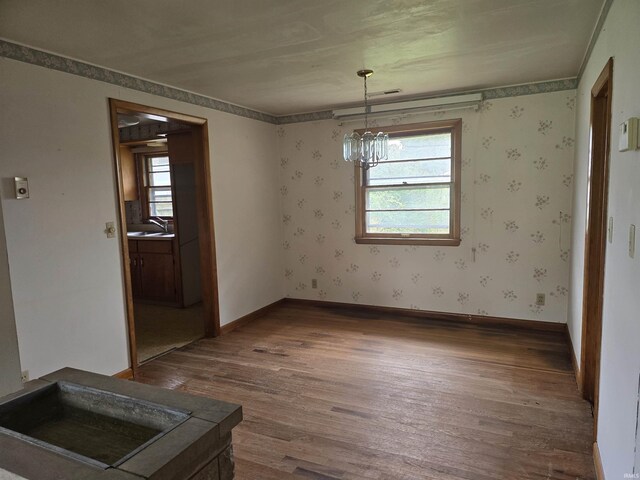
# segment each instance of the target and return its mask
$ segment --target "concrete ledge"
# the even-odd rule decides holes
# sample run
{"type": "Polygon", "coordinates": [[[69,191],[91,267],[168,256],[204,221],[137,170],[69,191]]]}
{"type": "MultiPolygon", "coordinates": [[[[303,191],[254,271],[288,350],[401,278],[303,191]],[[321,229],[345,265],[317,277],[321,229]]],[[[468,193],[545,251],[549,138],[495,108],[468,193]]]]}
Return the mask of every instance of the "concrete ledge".
{"type": "Polygon", "coordinates": [[[231,431],[242,419],[242,406],[106,376],[69,368],[65,368],[28,383],[19,391],[0,399],[0,406],[20,399],[40,389],[48,390],[55,382],[66,382],[103,391],[117,396],[128,397],[157,405],[181,410],[190,414],[188,418],[155,438],[121,463],[91,464],[91,458],[74,457],[60,446],[56,452],[55,445],[29,443],[29,437],[17,438],[10,432],[0,432],[0,470],[31,480],[78,480],[82,479],[127,480],[145,479],[154,480],[187,479],[195,478],[228,480],[233,478],[231,431]]]}

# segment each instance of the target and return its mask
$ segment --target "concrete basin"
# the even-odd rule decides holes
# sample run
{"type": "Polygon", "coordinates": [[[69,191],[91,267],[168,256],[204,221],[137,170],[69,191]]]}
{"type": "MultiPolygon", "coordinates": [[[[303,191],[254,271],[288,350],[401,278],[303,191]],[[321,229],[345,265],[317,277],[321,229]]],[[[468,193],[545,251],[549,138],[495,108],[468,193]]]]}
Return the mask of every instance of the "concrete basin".
{"type": "Polygon", "coordinates": [[[0,406],[0,431],[9,435],[69,457],[103,468],[118,466],[150,443],[156,440],[189,418],[190,412],[160,405],[138,399],[68,382],[59,381],[35,390],[30,393],[0,406]]]}
{"type": "Polygon", "coordinates": [[[0,480],[6,471],[11,473],[10,479],[43,480],[195,480],[232,480],[234,476],[233,448],[231,431],[242,419],[242,406],[69,368],[65,368],[24,384],[21,390],[0,398],[0,480]]]}

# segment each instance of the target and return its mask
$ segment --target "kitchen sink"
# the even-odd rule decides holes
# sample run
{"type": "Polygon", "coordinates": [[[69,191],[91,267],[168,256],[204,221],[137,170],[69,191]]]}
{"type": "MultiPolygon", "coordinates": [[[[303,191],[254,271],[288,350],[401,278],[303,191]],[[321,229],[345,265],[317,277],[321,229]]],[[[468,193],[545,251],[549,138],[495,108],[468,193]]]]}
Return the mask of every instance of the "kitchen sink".
{"type": "Polygon", "coordinates": [[[134,237],[155,238],[173,238],[175,235],[171,233],[158,232],[146,231],[142,231],[140,232],[128,232],[127,235],[130,238],[134,237]]]}

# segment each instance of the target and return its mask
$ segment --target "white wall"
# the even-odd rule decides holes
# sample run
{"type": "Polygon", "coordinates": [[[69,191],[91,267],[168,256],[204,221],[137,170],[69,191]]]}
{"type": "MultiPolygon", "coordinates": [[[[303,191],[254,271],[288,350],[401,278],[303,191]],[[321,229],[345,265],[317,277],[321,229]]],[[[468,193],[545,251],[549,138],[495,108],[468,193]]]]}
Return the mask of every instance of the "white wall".
{"type": "Polygon", "coordinates": [[[281,276],[283,257],[281,247],[282,237],[280,225],[280,201],[277,187],[279,179],[275,126],[235,116],[225,115],[225,119],[210,125],[210,139],[212,146],[214,205],[221,324],[227,323],[284,297],[284,283],[281,276]]]}
{"type": "MultiPolygon", "coordinates": [[[[608,214],[614,218],[614,242],[607,245],[604,300],[598,428],[598,443],[607,480],[617,480],[634,471],[634,456],[638,383],[640,369],[640,251],[634,259],[629,258],[627,246],[629,224],[640,225],[640,152],[618,152],[618,125],[631,116],[640,117],[640,48],[640,3],[636,0],[614,0],[579,86],[577,108],[573,244],[572,248],[571,297],[568,323],[576,356],[580,358],[582,310],[582,286],[589,144],[590,90],[609,58],[614,56],[612,126],[612,141],[608,214]]],[[[635,465],[635,474],[639,473],[640,465],[635,465]]]]}
{"type": "Polygon", "coordinates": [[[104,222],[117,220],[117,210],[108,103],[107,98],[111,97],[208,118],[219,282],[221,324],[227,323],[282,297],[279,213],[277,181],[275,126],[268,124],[8,59],[2,58],[0,62],[0,109],[2,116],[0,143],[3,147],[0,176],[5,184],[13,176],[27,176],[30,182],[31,199],[17,202],[3,187],[7,243],[22,367],[36,377],[67,365],[107,374],[124,370],[129,364],[119,239],[106,239],[104,222]]]}
{"type": "Polygon", "coordinates": [[[21,371],[12,297],[11,293],[10,276],[7,253],[2,208],[2,203],[0,200],[0,397],[11,392],[18,390],[21,386],[21,371]]]}
{"type": "Polygon", "coordinates": [[[279,129],[282,180],[285,268],[288,295],[292,297],[390,306],[445,312],[464,313],[565,323],[566,319],[570,236],[575,90],[485,101],[479,111],[461,110],[377,121],[380,125],[463,117],[462,159],[462,244],[458,247],[371,245],[355,245],[353,165],[342,160],[342,136],[348,130],[361,127],[360,123],[341,124],[334,120],[288,125],[279,129]],[[546,306],[535,306],[537,292],[546,293],[546,306]],[[311,278],[318,278],[318,290],[311,290],[311,278]]]}

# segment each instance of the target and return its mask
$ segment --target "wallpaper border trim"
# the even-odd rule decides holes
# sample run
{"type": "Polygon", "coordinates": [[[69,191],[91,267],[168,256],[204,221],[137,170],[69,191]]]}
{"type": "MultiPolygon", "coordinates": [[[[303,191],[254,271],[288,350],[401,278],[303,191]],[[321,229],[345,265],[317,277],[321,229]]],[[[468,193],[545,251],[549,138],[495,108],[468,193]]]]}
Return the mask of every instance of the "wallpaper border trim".
{"type": "Polygon", "coordinates": [[[494,326],[563,333],[566,331],[566,323],[509,318],[457,313],[407,309],[407,308],[338,302],[287,297],[284,301],[284,305],[314,306],[320,308],[356,309],[371,313],[382,313],[400,315],[416,318],[436,320],[484,326],[494,326]]]}
{"type": "MultiPolygon", "coordinates": [[[[274,124],[287,124],[332,119],[332,110],[280,116],[272,115],[199,94],[140,78],[127,74],[16,43],[0,38],[0,57],[11,59],[127,88],[243,117],[274,124]]],[[[454,94],[482,93],[485,100],[570,90],[576,89],[579,81],[579,77],[571,78],[476,90],[462,90],[442,95],[421,98],[437,98],[454,94]]],[[[604,19],[599,24],[600,29],[604,19]]],[[[611,0],[607,0],[610,6],[611,0]]]]}
{"type": "MultiPolygon", "coordinates": [[[[445,95],[441,95],[422,97],[419,99],[434,98],[440,98],[453,95],[461,95],[479,93],[483,95],[484,100],[497,99],[545,93],[549,93],[576,89],[578,84],[578,78],[563,79],[531,83],[518,85],[475,90],[462,90],[448,93],[445,95]]],[[[278,124],[288,124],[331,119],[333,118],[331,110],[322,111],[290,115],[276,117],[278,124]]],[[[419,98],[411,98],[414,100],[419,98]]]]}
{"type": "Polygon", "coordinates": [[[268,114],[195,93],[143,79],[95,65],[8,41],[0,38],[0,57],[11,59],[67,73],[163,97],[239,116],[274,124],[277,123],[276,117],[268,114]]]}

